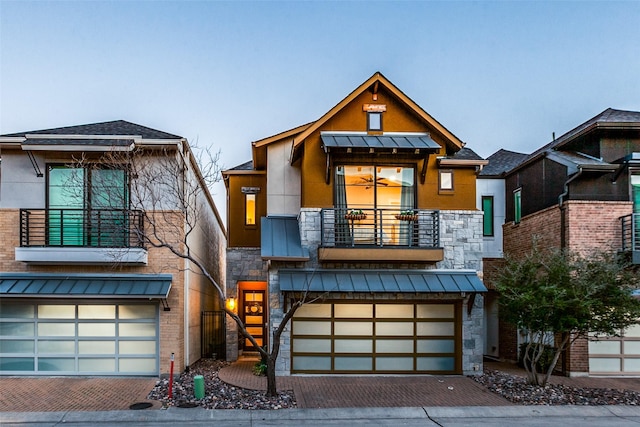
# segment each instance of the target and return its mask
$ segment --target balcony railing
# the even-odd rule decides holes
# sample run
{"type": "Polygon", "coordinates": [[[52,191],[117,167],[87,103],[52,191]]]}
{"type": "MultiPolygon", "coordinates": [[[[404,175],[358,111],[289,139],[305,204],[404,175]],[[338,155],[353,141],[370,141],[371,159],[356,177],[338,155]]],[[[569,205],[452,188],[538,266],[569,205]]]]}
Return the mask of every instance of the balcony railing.
{"type": "Polygon", "coordinates": [[[635,213],[620,217],[622,229],[622,251],[640,251],[640,214],[635,213]]]}
{"type": "Polygon", "coordinates": [[[391,246],[423,248],[440,248],[439,231],[439,210],[422,210],[374,209],[334,209],[323,209],[321,213],[322,241],[322,247],[384,247],[391,246]]]}
{"type": "Polygon", "coordinates": [[[20,247],[87,247],[110,248],[142,248],[143,244],[139,237],[143,230],[143,215],[141,211],[131,210],[105,209],[95,210],[73,209],[20,209],[20,247]]]}

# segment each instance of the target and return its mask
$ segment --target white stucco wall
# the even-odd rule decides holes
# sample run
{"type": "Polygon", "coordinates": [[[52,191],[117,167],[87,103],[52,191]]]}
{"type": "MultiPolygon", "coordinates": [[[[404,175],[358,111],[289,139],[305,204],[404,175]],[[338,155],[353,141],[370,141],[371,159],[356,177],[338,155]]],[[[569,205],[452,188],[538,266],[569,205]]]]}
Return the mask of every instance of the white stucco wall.
{"type": "Polygon", "coordinates": [[[476,179],[476,186],[477,208],[482,212],[482,196],[493,196],[494,204],[494,236],[490,237],[483,237],[484,244],[483,247],[483,258],[503,258],[503,245],[502,226],[505,221],[505,182],[501,179],[476,179]]]}
{"type": "Polygon", "coordinates": [[[299,213],[301,201],[301,186],[300,169],[297,167],[292,167],[289,162],[289,158],[291,153],[292,140],[288,140],[283,142],[270,144],[267,149],[267,215],[280,215],[278,214],[296,215],[299,213]]]}

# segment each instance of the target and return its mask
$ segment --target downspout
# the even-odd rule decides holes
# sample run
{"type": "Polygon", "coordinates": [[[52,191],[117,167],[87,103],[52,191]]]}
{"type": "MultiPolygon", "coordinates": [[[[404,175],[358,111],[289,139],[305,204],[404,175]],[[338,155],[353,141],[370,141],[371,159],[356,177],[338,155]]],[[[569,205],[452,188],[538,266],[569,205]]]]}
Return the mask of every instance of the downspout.
{"type": "Polygon", "coordinates": [[[564,205],[564,199],[569,193],[569,184],[581,176],[583,171],[582,166],[578,166],[578,172],[565,181],[564,186],[564,192],[558,196],[558,205],[560,209],[561,217],[561,231],[560,235],[561,239],[561,249],[566,249],[566,213],[564,205]]]}

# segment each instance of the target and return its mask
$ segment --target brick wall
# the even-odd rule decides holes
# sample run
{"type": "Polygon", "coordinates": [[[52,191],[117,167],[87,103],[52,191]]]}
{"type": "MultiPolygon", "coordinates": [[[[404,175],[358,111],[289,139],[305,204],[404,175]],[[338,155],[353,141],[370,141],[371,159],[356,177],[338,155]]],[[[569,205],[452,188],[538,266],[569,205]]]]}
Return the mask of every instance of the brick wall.
{"type": "MultiPolygon", "coordinates": [[[[596,250],[607,251],[617,251],[621,246],[621,225],[618,218],[632,212],[632,202],[586,201],[568,201],[563,204],[565,219],[565,247],[573,251],[586,255],[596,250]]],[[[504,239],[504,253],[517,258],[530,251],[535,241],[540,249],[562,248],[561,229],[562,211],[557,205],[523,218],[519,224],[510,223],[503,225],[504,239]]],[[[570,375],[582,375],[589,372],[588,342],[584,340],[577,340],[566,353],[564,369],[570,375]]],[[[517,352],[515,327],[501,324],[500,352],[502,358],[511,359],[517,352]]]]}

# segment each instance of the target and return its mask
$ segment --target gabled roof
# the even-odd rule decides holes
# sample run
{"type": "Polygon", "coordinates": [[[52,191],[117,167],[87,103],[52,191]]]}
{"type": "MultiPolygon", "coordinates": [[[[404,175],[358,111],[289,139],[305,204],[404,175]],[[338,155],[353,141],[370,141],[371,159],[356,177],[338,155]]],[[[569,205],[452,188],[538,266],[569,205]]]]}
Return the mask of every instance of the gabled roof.
{"type": "Polygon", "coordinates": [[[316,131],[352,101],[357,97],[375,85],[382,85],[399,101],[413,111],[436,132],[440,134],[448,143],[453,145],[456,151],[463,147],[464,143],[460,140],[452,133],[425,111],[379,72],[376,72],[368,79],[330,110],[300,133],[294,137],[292,160],[296,157],[303,144],[305,139],[311,134],[316,131]]]}
{"type": "Polygon", "coordinates": [[[595,116],[530,154],[515,167],[510,172],[514,171],[551,151],[556,151],[560,149],[576,139],[591,132],[602,129],[615,129],[619,130],[632,129],[640,130],[640,112],[613,109],[609,108],[595,116]]]}
{"type": "Polygon", "coordinates": [[[480,178],[496,177],[500,177],[505,173],[515,167],[527,157],[527,154],[515,152],[503,149],[501,149],[496,152],[487,158],[488,163],[479,174],[480,178]]]}
{"type": "Polygon", "coordinates": [[[0,137],[24,137],[28,135],[83,135],[106,136],[110,135],[129,136],[138,136],[147,139],[182,139],[182,137],[133,123],[122,120],[112,121],[90,124],[63,127],[48,129],[15,133],[2,135],[0,137]]]}

